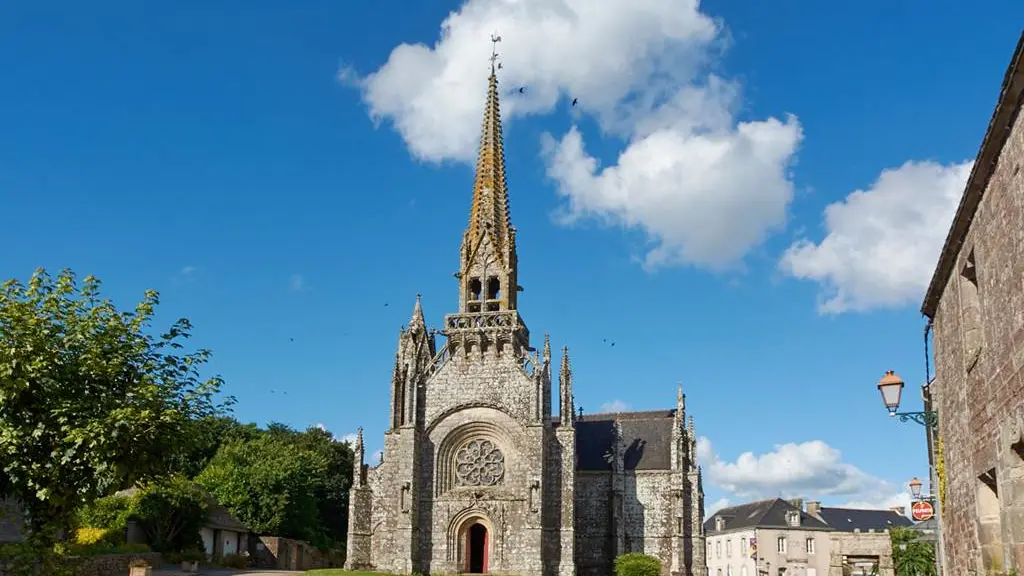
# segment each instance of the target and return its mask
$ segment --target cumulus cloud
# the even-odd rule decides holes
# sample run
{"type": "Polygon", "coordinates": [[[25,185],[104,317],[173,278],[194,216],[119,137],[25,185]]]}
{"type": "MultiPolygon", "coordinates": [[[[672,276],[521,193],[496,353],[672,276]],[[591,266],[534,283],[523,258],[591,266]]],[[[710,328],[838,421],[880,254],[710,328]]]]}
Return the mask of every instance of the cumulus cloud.
{"type": "Polygon", "coordinates": [[[542,144],[548,176],[553,179],[564,202],[560,221],[567,224],[585,219],[642,231],[652,244],[643,261],[649,267],[687,263],[716,269],[734,264],[769,233],[783,224],[794,191],[788,172],[803,133],[795,116],[738,122],[735,113],[740,104],[738,84],[703,72],[725,40],[723,24],[701,11],[698,0],[648,0],[639,4],[628,0],[468,0],[441,23],[440,38],[432,45],[402,44],[394,48],[384,66],[362,78],[347,67],[341,74],[342,81],[358,86],[373,120],[390,124],[402,136],[413,157],[429,162],[472,161],[479,138],[488,37],[496,31],[501,35],[502,86],[509,87],[502,103],[506,123],[523,116],[550,114],[570,99],[579,98],[574,114],[594,117],[603,134],[625,142],[616,163],[605,167],[585,149],[583,133],[574,126],[561,136],[547,136],[542,144]]]}
{"type": "Polygon", "coordinates": [[[780,265],[783,271],[797,278],[814,281],[821,285],[819,309],[822,313],[838,313],[900,306],[920,301],[932,275],[973,163],[969,161],[950,165],[926,162],[906,162],[901,167],[884,170],[869,189],[853,191],[843,200],[829,205],[824,212],[825,237],[818,244],[804,238],[790,246],[781,258],[780,265]]]}
{"type": "Polygon", "coordinates": [[[702,465],[706,482],[743,501],[777,497],[789,498],[806,497],[828,499],[832,505],[850,504],[850,507],[875,508],[887,508],[891,505],[899,505],[898,487],[880,478],[873,476],[842,460],[840,451],[819,440],[777,445],[773,451],[763,454],[743,453],[734,461],[723,460],[715,452],[709,439],[700,436],[697,447],[698,458],[702,465]]]}
{"type": "Polygon", "coordinates": [[[615,413],[630,411],[630,405],[620,400],[612,400],[614,401],[603,403],[599,409],[600,413],[615,413]]]}
{"type": "Polygon", "coordinates": [[[339,441],[347,443],[352,446],[354,446],[357,439],[357,432],[352,432],[354,433],[349,433],[342,436],[339,441]]]}

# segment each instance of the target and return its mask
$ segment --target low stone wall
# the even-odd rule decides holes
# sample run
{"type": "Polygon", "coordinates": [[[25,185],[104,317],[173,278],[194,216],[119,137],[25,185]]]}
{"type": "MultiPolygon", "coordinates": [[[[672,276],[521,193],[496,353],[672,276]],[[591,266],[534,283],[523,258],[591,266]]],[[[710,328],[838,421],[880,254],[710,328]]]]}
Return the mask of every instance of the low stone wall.
{"type": "Polygon", "coordinates": [[[139,553],[135,554],[115,554],[80,557],[73,560],[75,576],[125,576],[129,574],[129,565],[132,560],[138,558],[144,559],[155,568],[159,568],[162,562],[161,554],[157,553],[139,553]]]}
{"type": "Polygon", "coordinates": [[[304,571],[321,568],[341,567],[344,559],[339,555],[333,555],[322,552],[305,541],[269,536],[260,536],[255,538],[255,545],[249,546],[252,552],[250,565],[255,568],[304,571]]]}

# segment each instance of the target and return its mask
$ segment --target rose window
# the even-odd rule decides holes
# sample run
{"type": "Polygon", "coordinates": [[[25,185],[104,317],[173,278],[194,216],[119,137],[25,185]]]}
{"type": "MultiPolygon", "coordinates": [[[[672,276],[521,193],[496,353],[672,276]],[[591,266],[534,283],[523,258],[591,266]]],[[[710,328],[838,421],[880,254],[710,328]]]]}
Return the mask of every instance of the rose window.
{"type": "Polygon", "coordinates": [[[461,447],[456,454],[456,469],[457,485],[462,486],[492,486],[501,482],[504,472],[504,458],[502,453],[493,442],[486,440],[472,440],[461,447]]]}

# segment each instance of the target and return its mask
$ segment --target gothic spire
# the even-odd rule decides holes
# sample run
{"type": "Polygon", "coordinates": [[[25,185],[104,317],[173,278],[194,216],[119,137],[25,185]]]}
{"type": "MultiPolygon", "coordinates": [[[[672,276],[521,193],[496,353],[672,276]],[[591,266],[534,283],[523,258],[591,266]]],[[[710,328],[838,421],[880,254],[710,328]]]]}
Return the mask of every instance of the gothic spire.
{"type": "Polygon", "coordinates": [[[542,357],[545,363],[550,363],[551,357],[551,353],[550,338],[549,333],[545,333],[543,349],[542,353],[542,357]]]}
{"type": "Polygon", "coordinates": [[[574,399],[572,389],[572,378],[571,367],[568,348],[563,346],[563,352],[559,376],[560,406],[560,421],[562,426],[572,426],[574,419],[574,399]]]}
{"type": "Polygon", "coordinates": [[[685,395],[683,391],[682,383],[680,382],[677,388],[677,397],[676,418],[678,421],[680,427],[683,425],[685,417],[685,395]]]}
{"type": "MultiPolygon", "coordinates": [[[[501,65],[497,63],[498,55],[495,49],[492,53],[487,96],[485,104],[469,219],[462,245],[460,272],[456,275],[460,280],[461,312],[493,312],[517,309],[518,278],[515,230],[510,223],[509,200],[506,179],[497,75],[501,65]]],[[[495,47],[501,38],[494,35],[491,39],[495,47]]]]}
{"type": "MultiPolygon", "coordinates": [[[[477,243],[482,240],[485,234],[490,235],[499,254],[503,252],[512,234],[506,183],[504,154],[496,69],[492,68],[488,81],[488,92],[485,105],[470,215],[470,219],[467,234],[477,243]]],[[[496,58],[496,52],[491,58],[496,58]]]]}
{"type": "Polygon", "coordinates": [[[421,299],[421,295],[417,293],[413,312],[410,320],[409,327],[409,331],[425,331],[426,328],[425,321],[422,309],[421,299]]]}

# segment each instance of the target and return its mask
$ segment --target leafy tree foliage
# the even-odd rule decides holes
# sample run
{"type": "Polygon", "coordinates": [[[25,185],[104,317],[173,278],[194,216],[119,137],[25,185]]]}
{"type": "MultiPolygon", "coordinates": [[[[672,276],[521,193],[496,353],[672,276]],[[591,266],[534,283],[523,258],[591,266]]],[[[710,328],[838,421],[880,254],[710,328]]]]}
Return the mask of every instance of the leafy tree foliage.
{"type": "Polygon", "coordinates": [[[190,549],[203,549],[200,531],[209,519],[208,498],[204,492],[190,480],[181,476],[172,476],[149,484],[143,487],[137,498],[132,515],[137,520],[153,550],[161,552],[177,552],[190,549]]]}
{"type": "Polygon", "coordinates": [[[211,492],[220,504],[226,507],[253,531],[306,540],[314,540],[320,538],[315,492],[316,481],[325,473],[326,461],[313,451],[298,449],[290,443],[268,434],[251,441],[232,441],[222,447],[204,471],[197,477],[197,481],[211,492]]]}
{"type": "Polygon", "coordinates": [[[935,576],[936,572],[935,548],[931,543],[918,540],[918,532],[902,527],[890,528],[890,534],[895,572],[897,576],[935,576]]]}
{"type": "Polygon", "coordinates": [[[213,494],[218,501],[256,532],[306,540],[323,548],[343,544],[347,530],[348,490],[351,486],[352,452],[348,444],[335,440],[329,432],[315,427],[300,433],[280,423],[271,423],[261,432],[248,427],[236,427],[197,480],[213,494]]]}
{"type": "Polygon", "coordinates": [[[165,475],[175,457],[192,449],[194,420],[217,416],[231,403],[215,401],[222,382],[218,379],[201,380],[199,370],[211,354],[207,350],[183,354],[182,340],[190,337],[191,325],[183,318],[158,337],[151,334],[151,321],[159,300],[157,292],[148,291],[133,311],[120,311],[111,301],[100,296],[100,281],[90,275],[79,286],[73,273],[67,269],[54,278],[41,269],[33,274],[27,285],[12,280],[0,286],[0,496],[14,496],[26,508],[30,540],[50,543],[81,505],[144,480],[165,475]]]}

